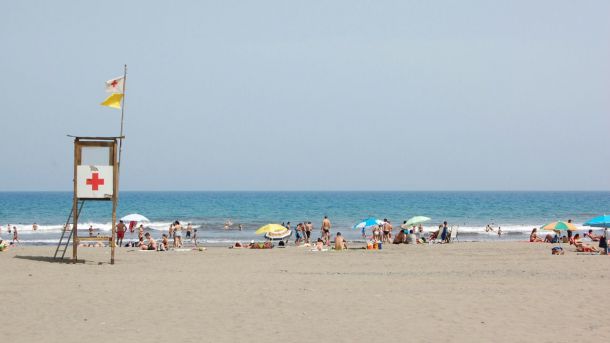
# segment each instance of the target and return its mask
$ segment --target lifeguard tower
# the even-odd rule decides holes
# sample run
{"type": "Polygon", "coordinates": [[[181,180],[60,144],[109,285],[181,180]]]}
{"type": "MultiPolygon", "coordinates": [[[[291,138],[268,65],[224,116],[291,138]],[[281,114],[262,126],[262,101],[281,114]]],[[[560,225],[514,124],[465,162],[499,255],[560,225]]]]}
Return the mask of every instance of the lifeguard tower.
{"type": "Polygon", "coordinates": [[[74,174],[73,205],[55,252],[55,259],[63,259],[70,243],[72,240],[72,262],[77,263],[79,243],[89,241],[107,242],[111,250],[110,264],[114,264],[116,240],[116,213],[118,198],[119,152],[118,145],[125,136],[111,137],[88,137],[68,136],[74,138],[74,174]],[[86,201],[112,201],[111,236],[91,236],[78,237],[78,219],[86,201]]]}

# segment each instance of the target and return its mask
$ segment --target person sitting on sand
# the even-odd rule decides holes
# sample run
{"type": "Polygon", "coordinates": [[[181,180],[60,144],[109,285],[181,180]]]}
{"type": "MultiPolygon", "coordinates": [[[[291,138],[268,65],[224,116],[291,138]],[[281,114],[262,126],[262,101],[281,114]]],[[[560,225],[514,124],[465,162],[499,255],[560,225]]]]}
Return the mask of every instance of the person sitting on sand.
{"type": "Polygon", "coordinates": [[[593,241],[599,241],[601,237],[601,235],[598,235],[594,234],[592,229],[590,229],[589,228],[588,233],[584,234],[584,236],[588,237],[593,241]]]}
{"type": "Polygon", "coordinates": [[[441,233],[443,229],[443,225],[439,225],[438,230],[433,232],[432,231],[429,237],[430,242],[431,241],[437,239],[441,233]]]}
{"type": "Polygon", "coordinates": [[[400,230],[395,236],[394,241],[393,239],[393,244],[402,244],[406,242],[406,237],[405,230],[400,230]]]}
{"type": "Polygon", "coordinates": [[[318,240],[317,240],[315,249],[319,251],[322,251],[323,249],[324,243],[322,239],[323,238],[318,238],[318,240]]]}
{"type": "Polygon", "coordinates": [[[157,244],[155,240],[151,237],[150,233],[147,232],[144,236],[144,240],[140,247],[141,250],[157,250],[157,244]]]}
{"type": "Polygon", "coordinates": [[[406,237],[406,244],[416,244],[418,243],[416,235],[415,236],[414,231],[415,230],[411,229],[406,237]]]}
{"type": "Polygon", "coordinates": [[[160,244],[159,245],[159,250],[162,251],[167,251],[169,248],[169,241],[168,237],[165,233],[163,234],[162,235],[162,239],[160,244]]]}
{"type": "Polygon", "coordinates": [[[530,236],[530,242],[543,242],[543,240],[537,236],[537,228],[534,228],[531,233],[530,236]]]}
{"type": "Polygon", "coordinates": [[[345,240],[342,236],[340,232],[337,232],[335,240],[335,250],[346,250],[347,248],[347,244],[345,240]]]}
{"type": "Polygon", "coordinates": [[[574,244],[576,247],[577,252],[600,252],[598,251],[600,250],[593,246],[583,243],[581,239],[579,234],[576,234],[573,238],[574,244]]]}
{"type": "Polygon", "coordinates": [[[549,233],[549,234],[546,235],[544,241],[546,243],[557,243],[559,239],[559,238],[556,234],[554,235],[549,233]]]}
{"type": "Polygon", "coordinates": [[[8,248],[7,244],[1,239],[0,240],[0,252],[3,251],[7,250],[8,248]]]}

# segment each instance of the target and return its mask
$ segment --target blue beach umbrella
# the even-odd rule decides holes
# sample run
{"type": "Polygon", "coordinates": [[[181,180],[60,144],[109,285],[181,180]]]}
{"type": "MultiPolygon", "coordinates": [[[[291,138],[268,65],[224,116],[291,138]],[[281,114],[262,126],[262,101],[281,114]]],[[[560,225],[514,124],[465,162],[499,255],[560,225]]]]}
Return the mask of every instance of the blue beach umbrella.
{"type": "Polygon", "coordinates": [[[383,221],[377,219],[373,217],[372,217],[365,219],[359,223],[353,226],[353,229],[364,229],[369,228],[374,226],[383,224],[383,221]]]}
{"type": "Polygon", "coordinates": [[[586,226],[595,227],[606,228],[610,228],[610,215],[604,215],[591,219],[582,225],[586,226]]]}

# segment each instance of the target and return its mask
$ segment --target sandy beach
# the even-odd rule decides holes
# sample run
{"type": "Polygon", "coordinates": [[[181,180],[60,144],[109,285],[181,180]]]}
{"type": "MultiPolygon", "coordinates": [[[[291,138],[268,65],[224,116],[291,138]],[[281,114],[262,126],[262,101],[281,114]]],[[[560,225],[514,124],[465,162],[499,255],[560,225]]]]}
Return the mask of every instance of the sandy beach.
{"type": "Polygon", "coordinates": [[[610,339],[610,325],[605,315],[609,303],[610,257],[579,255],[565,244],[566,256],[551,256],[549,244],[507,243],[458,243],[443,245],[387,246],[381,251],[351,250],[344,252],[312,252],[305,248],[293,247],[269,250],[243,250],[212,247],[202,252],[141,252],[130,249],[118,249],[116,265],[108,265],[109,249],[95,248],[79,249],[86,262],[74,265],[50,262],[52,247],[17,247],[0,254],[3,281],[0,285],[3,307],[3,337],[10,342],[108,342],[147,341],[186,342],[285,341],[289,342],[440,341],[463,342],[483,341],[520,342],[601,342],[610,339]]]}

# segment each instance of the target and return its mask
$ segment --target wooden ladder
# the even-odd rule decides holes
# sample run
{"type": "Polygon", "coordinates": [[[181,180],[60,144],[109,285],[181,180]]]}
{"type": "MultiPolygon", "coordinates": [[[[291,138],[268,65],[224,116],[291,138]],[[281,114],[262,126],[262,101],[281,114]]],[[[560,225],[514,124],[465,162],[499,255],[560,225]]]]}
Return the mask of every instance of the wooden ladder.
{"type": "MultiPolygon", "coordinates": [[[[71,230],[66,230],[66,229],[72,218],[74,212],[72,208],[62,231],[62,234],[59,241],[54,255],[54,259],[58,259],[60,253],[61,255],[60,259],[64,259],[67,250],[71,240],[73,236],[74,224],[71,230]],[[69,232],[66,238],[66,232],[70,231],[69,232]]],[[[81,200],[78,210],[78,215],[79,217],[84,205],[84,200],[81,200]]]]}

